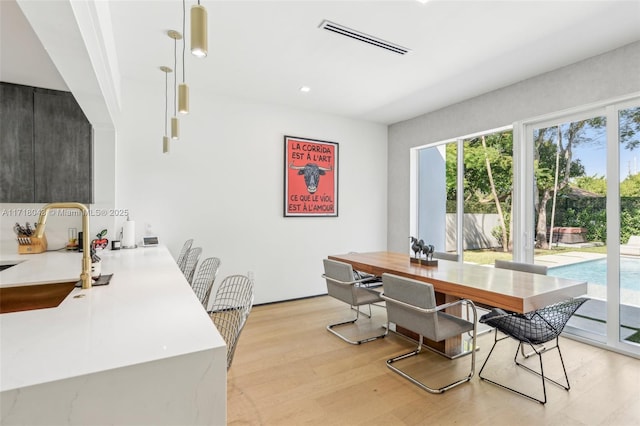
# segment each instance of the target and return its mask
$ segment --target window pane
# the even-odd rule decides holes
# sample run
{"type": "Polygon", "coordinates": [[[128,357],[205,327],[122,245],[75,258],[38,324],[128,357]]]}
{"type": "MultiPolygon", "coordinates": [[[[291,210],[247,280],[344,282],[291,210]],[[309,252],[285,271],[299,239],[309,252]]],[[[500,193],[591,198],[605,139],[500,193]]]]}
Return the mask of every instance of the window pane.
{"type": "Polygon", "coordinates": [[[600,341],[605,341],[607,310],[607,273],[606,236],[607,226],[606,215],[607,155],[606,118],[600,116],[583,120],[567,122],[551,127],[534,130],[534,154],[536,239],[535,263],[549,266],[548,274],[588,282],[588,294],[592,300],[584,304],[568,324],[567,331],[572,331],[600,341]]]}
{"type": "Polygon", "coordinates": [[[620,173],[620,244],[620,312],[620,339],[623,343],[640,347],[640,177],[638,152],[640,147],[640,106],[623,110],[619,112],[620,173]]]}
{"type": "Polygon", "coordinates": [[[444,252],[455,253],[457,240],[456,234],[457,222],[455,205],[457,168],[456,153],[456,142],[449,143],[423,149],[418,152],[419,175],[418,194],[418,239],[422,239],[426,244],[433,245],[437,252],[444,252]]]}
{"type": "Polygon", "coordinates": [[[512,131],[508,130],[480,136],[464,140],[464,260],[475,263],[486,264],[493,264],[495,259],[511,259],[512,246],[511,235],[511,209],[513,194],[513,144],[512,131]]]}

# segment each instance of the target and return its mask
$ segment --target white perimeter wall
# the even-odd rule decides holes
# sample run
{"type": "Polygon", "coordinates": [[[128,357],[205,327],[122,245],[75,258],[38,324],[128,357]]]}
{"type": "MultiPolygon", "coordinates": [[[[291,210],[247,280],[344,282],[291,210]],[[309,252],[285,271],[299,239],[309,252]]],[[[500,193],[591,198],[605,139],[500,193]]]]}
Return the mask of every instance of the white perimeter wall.
{"type": "Polygon", "coordinates": [[[204,250],[202,258],[215,256],[223,260],[216,283],[228,275],[253,273],[255,280],[255,303],[271,302],[326,293],[321,260],[329,255],[354,251],[385,250],[387,245],[387,126],[217,96],[191,89],[190,114],[181,118],[181,139],[172,143],[170,155],[162,154],[164,99],[163,81],[158,85],[123,79],[122,115],[117,119],[116,202],[118,208],[130,210],[138,238],[148,231],[158,235],[176,257],[185,240],[191,238],[204,250]],[[283,194],[284,134],[339,143],[339,216],[330,218],[283,218],[283,194]]]}

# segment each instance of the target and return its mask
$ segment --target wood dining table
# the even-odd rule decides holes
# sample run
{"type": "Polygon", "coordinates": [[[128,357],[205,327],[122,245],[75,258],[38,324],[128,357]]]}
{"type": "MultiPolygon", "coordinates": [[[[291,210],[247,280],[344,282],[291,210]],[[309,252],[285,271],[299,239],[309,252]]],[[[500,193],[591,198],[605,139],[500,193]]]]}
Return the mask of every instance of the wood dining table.
{"type": "MultiPolygon", "coordinates": [[[[587,282],[512,270],[495,268],[491,266],[448,261],[439,259],[435,266],[427,266],[423,260],[412,259],[409,254],[382,251],[378,252],[353,253],[327,256],[331,259],[351,264],[354,269],[379,276],[385,272],[433,284],[437,303],[441,304],[460,299],[468,299],[481,306],[501,308],[505,310],[520,313],[526,313],[571,298],[587,294],[587,282]]],[[[426,342],[431,346],[449,357],[454,357],[464,352],[461,338],[453,338],[443,342],[426,342]]],[[[418,337],[405,330],[396,330],[411,337],[418,337]]]]}

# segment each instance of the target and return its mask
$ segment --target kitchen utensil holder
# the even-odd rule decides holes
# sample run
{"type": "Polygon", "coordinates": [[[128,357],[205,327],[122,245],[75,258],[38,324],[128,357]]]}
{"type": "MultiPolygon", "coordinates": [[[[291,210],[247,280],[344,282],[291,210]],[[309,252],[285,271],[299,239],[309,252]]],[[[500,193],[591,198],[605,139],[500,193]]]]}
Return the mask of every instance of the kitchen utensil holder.
{"type": "Polygon", "coordinates": [[[22,235],[18,235],[17,242],[18,240],[18,254],[38,254],[47,251],[47,243],[46,236],[44,233],[41,239],[34,236],[22,235]]]}

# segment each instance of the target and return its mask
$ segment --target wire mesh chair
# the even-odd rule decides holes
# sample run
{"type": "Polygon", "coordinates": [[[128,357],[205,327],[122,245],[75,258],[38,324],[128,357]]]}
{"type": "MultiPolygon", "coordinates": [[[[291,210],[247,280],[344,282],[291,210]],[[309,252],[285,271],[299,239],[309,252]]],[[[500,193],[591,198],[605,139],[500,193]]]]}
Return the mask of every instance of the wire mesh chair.
{"type": "Polygon", "coordinates": [[[177,265],[184,274],[184,269],[188,252],[190,250],[194,240],[193,239],[190,239],[186,240],[182,248],[176,261],[177,265]]]}
{"type": "Polygon", "coordinates": [[[200,257],[202,252],[202,248],[197,247],[195,248],[191,248],[188,252],[186,256],[185,265],[183,272],[184,276],[190,284],[192,283],[195,271],[200,257]]]}
{"type": "Polygon", "coordinates": [[[253,304],[253,281],[248,277],[241,275],[232,275],[225,278],[216,291],[211,311],[209,313],[216,327],[227,344],[227,369],[229,369],[232,363],[237,343],[250,312],[253,304]]]}
{"type": "Polygon", "coordinates": [[[479,373],[479,377],[483,380],[511,391],[543,404],[547,401],[545,381],[549,381],[568,391],[570,387],[566,370],[559,345],[559,337],[568,321],[578,308],[589,299],[581,298],[557,303],[526,314],[508,313],[500,309],[494,309],[489,313],[481,317],[480,322],[489,324],[495,328],[495,336],[494,343],[479,373]],[[514,389],[483,376],[482,373],[498,342],[508,338],[513,338],[519,342],[514,358],[514,364],[540,377],[542,381],[543,399],[539,399],[529,394],[514,389]],[[545,376],[543,367],[542,354],[557,348],[564,374],[566,385],[555,381],[545,376]],[[536,371],[518,361],[518,352],[524,344],[528,344],[539,357],[540,371],[536,371]],[[542,345],[555,340],[555,346],[538,348],[535,345],[542,345]],[[507,335],[498,339],[498,331],[507,335]]]}
{"type": "Polygon", "coordinates": [[[344,335],[337,332],[334,328],[349,324],[355,324],[358,320],[361,313],[359,307],[363,305],[370,305],[375,303],[384,301],[381,297],[378,291],[366,287],[365,283],[378,279],[374,276],[367,277],[357,280],[354,279],[354,271],[351,264],[328,259],[323,259],[324,270],[325,272],[322,276],[326,281],[328,295],[348,304],[356,310],[356,318],[332,324],[326,326],[327,330],[338,337],[347,342],[355,345],[368,342],[376,339],[385,337],[387,333],[386,328],[382,334],[352,340],[344,335]]]}
{"type": "Polygon", "coordinates": [[[390,274],[382,274],[384,291],[383,298],[386,302],[388,321],[419,334],[417,348],[411,352],[396,356],[386,361],[389,368],[395,372],[428,392],[438,394],[466,382],[470,381],[475,371],[477,312],[472,301],[465,299],[461,299],[454,302],[437,305],[433,286],[428,283],[390,274]],[[418,355],[422,350],[423,337],[438,342],[467,332],[472,330],[471,365],[470,370],[467,375],[439,388],[433,388],[392,364],[396,362],[418,355]],[[458,304],[469,304],[473,313],[473,322],[464,319],[443,311],[458,304]]]}
{"type": "Polygon", "coordinates": [[[200,265],[192,283],[192,289],[199,299],[205,309],[207,309],[208,304],[212,288],[221,263],[220,259],[216,257],[212,257],[204,260],[200,265]]]}

